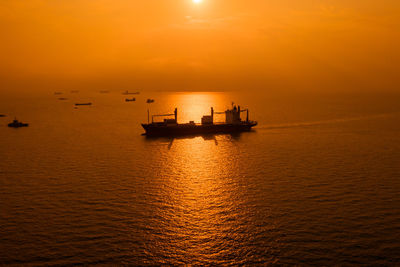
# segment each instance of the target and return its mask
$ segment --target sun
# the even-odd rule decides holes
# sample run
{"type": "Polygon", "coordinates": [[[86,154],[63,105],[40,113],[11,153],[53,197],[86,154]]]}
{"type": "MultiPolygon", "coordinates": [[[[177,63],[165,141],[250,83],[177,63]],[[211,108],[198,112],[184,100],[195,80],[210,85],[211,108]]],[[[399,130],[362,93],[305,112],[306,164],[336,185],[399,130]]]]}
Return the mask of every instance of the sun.
{"type": "Polygon", "coordinates": [[[199,4],[203,1],[201,0],[193,0],[193,3],[198,4],[199,4]]]}

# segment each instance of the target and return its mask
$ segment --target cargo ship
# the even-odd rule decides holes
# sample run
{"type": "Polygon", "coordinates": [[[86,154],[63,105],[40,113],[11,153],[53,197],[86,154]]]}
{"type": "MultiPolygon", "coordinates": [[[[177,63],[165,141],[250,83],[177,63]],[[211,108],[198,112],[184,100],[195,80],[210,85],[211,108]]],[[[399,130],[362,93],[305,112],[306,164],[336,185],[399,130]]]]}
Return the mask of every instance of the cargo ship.
{"type": "Polygon", "coordinates": [[[252,127],[256,126],[258,122],[249,120],[249,109],[241,109],[240,106],[235,106],[223,112],[214,112],[214,108],[211,108],[211,115],[206,115],[202,117],[200,124],[193,121],[181,124],[177,122],[178,113],[176,107],[173,114],[152,115],[152,121],[150,124],[150,115],[148,110],[148,124],[142,124],[147,136],[168,136],[193,135],[227,133],[232,133],[250,131],[252,127]],[[214,122],[214,114],[225,114],[225,122],[214,122]],[[174,115],[174,119],[165,119],[161,122],[154,122],[154,117],[168,117],[174,115]],[[241,112],[246,112],[246,119],[242,121],[241,116],[241,112]]]}

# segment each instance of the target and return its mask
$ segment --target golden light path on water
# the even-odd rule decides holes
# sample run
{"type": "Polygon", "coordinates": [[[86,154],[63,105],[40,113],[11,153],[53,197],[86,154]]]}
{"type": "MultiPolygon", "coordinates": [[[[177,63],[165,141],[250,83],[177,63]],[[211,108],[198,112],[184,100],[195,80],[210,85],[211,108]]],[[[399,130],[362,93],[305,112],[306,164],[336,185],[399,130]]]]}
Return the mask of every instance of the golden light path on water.
{"type": "MultiPolygon", "coordinates": [[[[178,109],[178,121],[181,123],[185,123],[191,121],[200,122],[203,115],[210,115],[211,107],[213,107],[215,111],[224,111],[231,106],[231,101],[225,98],[223,94],[219,93],[204,92],[202,93],[178,93],[167,95],[166,102],[170,103],[174,103],[178,109]]],[[[215,121],[222,121],[225,119],[223,115],[215,115],[215,121]]],[[[170,107],[170,110],[173,110],[173,107],[170,107]]]]}
{"type": "MultiPolygon", "coordinates": [[[[155,242],[151,242],[154,246],[151,251],[157,251],[162,250],[161,255],[169,255],[173,257],[180,258],[182,263],[191,258],[207,262],[206,256],[212,257],[224,252],[224,250],[212,251],[212,247],[218,247],[222,244],[229,233],[230,225],[226,220],[234,215],[234,210],[239,209],[240,200],[236,199],[238,187],[238,181],[234,179],[232,173],[236,171],[237,166],[234,146],[230,146],[222,151],[218,151],[214,142],[205,142],[200,136],[192,139],[184,139],[176,141],[169,151],[169,156],[163,158],[159,172],[155,174],[160,183],[160,189],[158,199],[162,202],[161,209],[156,211],[161,218],[158,228],[161,236],[153,236],[155,242]]],[[[240,225],[239,221],[234,222],[240,225]]]]}
{"type": "MultiPolygon", "coordinates": [[[[169,149],[164,149],[152,159],[161,166],[154,170],[153,176],[157,194],[152,196],[153,200],[158,203],[154,212],[157,218],[150,227],[157,230],[148,236],[147,249],[150,258],[158,258],[161,262],[170,263],[168,257],[174,258],[176,263],[209,263],[227,262],[240,259],[235,254],[242,252],[234,246],[241,242],[241,248],[248,238],[248,229],[242,229],[247,220],[251,219],[250,211],[245,208],[248,201],[248,193],[241,170],[240,162],[241,150],[237,143],[238,136],[224,135],[226,136],[199,136],[169,139],[161,139],[168,143],[169,149]]],[[[175,103],[178,107],[178,122],[185,122],[192,120],[198,122],[202,115],[209,114],[211,105],[217,110],[224,110],[231,105],[230,101],[222,98],[219,93],[179,93],[168,96],[166,103],[175,103]]]]}

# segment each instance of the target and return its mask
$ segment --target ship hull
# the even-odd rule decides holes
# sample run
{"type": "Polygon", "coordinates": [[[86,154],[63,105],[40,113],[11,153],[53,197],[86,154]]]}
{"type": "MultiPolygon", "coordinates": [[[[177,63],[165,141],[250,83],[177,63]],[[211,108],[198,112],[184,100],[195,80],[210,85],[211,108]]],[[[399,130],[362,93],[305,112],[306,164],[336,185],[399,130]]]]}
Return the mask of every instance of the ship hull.
{"type": "Polygon", "coordinates": [[[203,125],[183,124],[171,125],[167,126],[163,126],[151,124],[142,124],[142,126],[145,130],[147,136],[174,136],[191,135],[208,134],[229,133],[233,133],[250,131],[252,127],[256,126],[258,124],[255,122],[248,122],[250,123],[232,124],[219,124],[203,125]]]}
{"type": "Polygon", "coordinates": [[[16,123],[18,124],[14,123],[10,123],[9,122],[8,127],[17,128],[24,127],[28,127],[29,125],[30,124],[24,123],[16,123]]]}

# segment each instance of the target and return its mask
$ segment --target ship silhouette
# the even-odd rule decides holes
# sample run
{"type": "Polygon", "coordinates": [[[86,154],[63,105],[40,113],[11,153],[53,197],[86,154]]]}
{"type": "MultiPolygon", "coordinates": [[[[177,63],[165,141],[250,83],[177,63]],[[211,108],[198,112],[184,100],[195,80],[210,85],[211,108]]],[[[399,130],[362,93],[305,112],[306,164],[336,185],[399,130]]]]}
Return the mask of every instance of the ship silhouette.
{"type": "Polygon", "coordinates": [[[9,123],[8,126],[9,127],[17,128],[22,127],[26,127],[30,125],[27,123],[23,123],[19,121],[16,118],[12,121],[14,122],[9,123]]]}
{"type": "Polygon", "coordinates": [[[173,136],[186,135],[207,134],[226,133],[230,133],[250,131],[252,127],[256,126],[258,122],[249,120],[249,110],[247,109],[242,110],[239,106],[232,106],[234,107],[223,112],[214,112],[214,108],[211,108],[211,115],[206,115],[202,117],[200,125],[192,121],[182,124],[177,122],[177,118],[178,112],[176,107],[173,114],[152,115],[152,122],[149,123],[150,115],[148,110],[148,124],[142,124],[147,136],[173,136]],[[220,122],[218,123],[214,122],[214,114],[225,114],[225,122],[220,122]],[[154,117],[169,117],[174,115],[174,119],[165,119],[161,122],[154,122],[154,117]],[[246,119],[243,121],[240,116],[242,112],[247,112],[246,119]]]}

